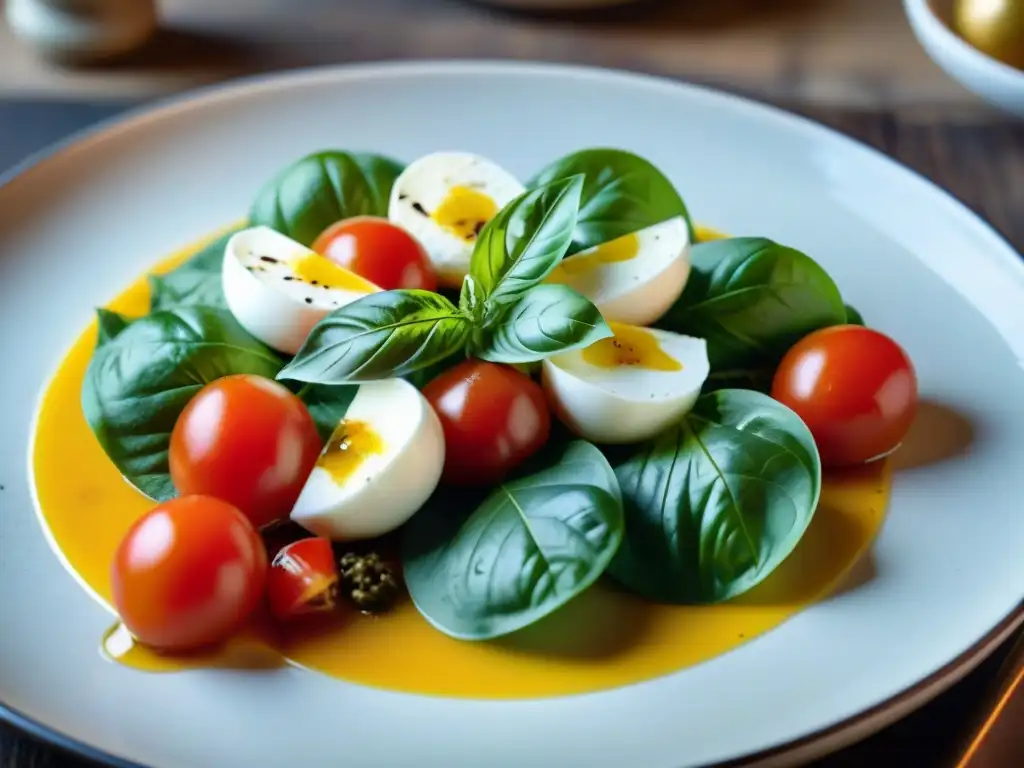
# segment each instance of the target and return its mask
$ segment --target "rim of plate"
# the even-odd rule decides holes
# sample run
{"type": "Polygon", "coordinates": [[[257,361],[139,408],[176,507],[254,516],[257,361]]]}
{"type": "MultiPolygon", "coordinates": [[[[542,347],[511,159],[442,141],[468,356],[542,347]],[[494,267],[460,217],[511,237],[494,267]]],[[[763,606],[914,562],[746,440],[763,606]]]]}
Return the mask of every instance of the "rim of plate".
{"type": "MultiPolygon", "coordinates": [[[[795,131],[823,136],[873,154],[882,164],[912,176],[938,200],[969,221],[972,227],[993,245],[991,257],[1024,276],[1024,259],[998,229],[955,195],[913,169],[863,141],[797,113],[751,97],[668,77],[621,69],[553,62],[489,59],[373,61],[369,62],[310,67],[238,77],[145,102],[80,130],[32,154],[0,174],[0,189],[44,164],[90,148],[91,144],[118,132],[134,130],[177,113],[244,98],[256,92],[282,90],[294,85],[458,73],[487,74],[555,75],[582,80],[616,81],[630,87],[659,91],[669,96],[689,92],[746,114],[754,113],[795,131]]],[[[1024,625],[1024,597],[1001,621],[967,649],[908,688],[855,715],[808,734],[750,754],[715,764],[716,768],[735,768],[772,763],[787,756],[810,759],[850,744],[873,733],[930,701],[969,673],[1015,631],[1024,625]]],[[[0,720],[67,753],[116,768],[141,768],[145,766],[76,739],[0,701],[0,720]]]]}

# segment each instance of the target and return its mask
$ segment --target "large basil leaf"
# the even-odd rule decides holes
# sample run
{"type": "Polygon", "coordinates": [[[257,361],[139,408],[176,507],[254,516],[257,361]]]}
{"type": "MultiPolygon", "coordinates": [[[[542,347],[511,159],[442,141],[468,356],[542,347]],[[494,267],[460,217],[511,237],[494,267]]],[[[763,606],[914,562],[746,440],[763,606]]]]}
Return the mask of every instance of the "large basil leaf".
{"type": "Polygon", "coordinates": [[[686,220],[690,231],[694,231],[686,206],[670,180],[649,161],[625,150],[598,148],[579,151],[557,160],[540,171],[527,185],[530,189],[579,174],[585,175],[579,214],[569,255],[604,243],[679,216],[686,220]]]}
{"type": "Polygon", "coordinates": [[[445,297],[429,291],[415,289],[386,291],[370,294],[334,311],[315,326],[295,357],[281,372],[277,378],[323,384],[359,383],[390,377],[400,377],[430,366],[461,350],[467,342],[470,328],[469,320],[445,297]]]}
{"type": "Polygon", "coordinates": [[[587,442],[576,441],[563,448],[549,468],[499,486],[474,512],[457,505],[459,496],[440,491],[403,528],[402,551],[404,576],[415,606],[434,627],[455,638],[481,640],[505,635],[529,625],[552,613],[592,584],[603,573],[622,540],[622,504],[615,475],[600,451],[587,442]]]}
{"type": "MultiPolygon", "coordinates": [[[[526,192],[506,205],[482,230],[475,245],[470,264],[470,290],[475,291],[478,304],[481,297],[492,307],[513,301],[529,288],[541,282],[553,271],[568,249],[576,223],[583,183],[583,176],[573,176],[526,192]]],[[[465,309],[473,303],[465,291],[460,302],[465,309]]]]}
{"type": "Polygon", "coordinates": [[[132,323],[96,350],[85,375],[82,393],[82,404],[85,417],[104,450],[126,479],[151,498],[164,501],[176,495],[168,470],[169,441],[175,422],[187,403],[204,385],[229,374],[249,373],[273,378],[283,364],[274,353],[250,337],[227,311],[204,307],[187,307],[150,314],[132,323]]]}
{"type": "Polygon", "coordinates": [[[323,151],[306,156],[281,171],[262,187],[252,205],[249,218],[253,225],[265,225],[308,247],[312,245],[317,236],[332,224],[343,219],[361,215],[387,216],[391,187],[404,168],[396,161],[380,155],[339,151],[323,151]]]}
{"type": "Polygon", "coordinates": [[[589,345],[603,338],[609,337],[614,334],[595,305],[582,295],[567,286],[551,284],[534,286],[524,293],[518,301],[505,307],[491,325],[475,333],[471,350],[476,356],[491,362],[514,364],[536,362],[557,353],[589,345]]]}
{"type": "Polygon", "coordinates": [[[713,603],[740,595],[761,582],[793,551],[811,521],[820,494],[821,471],[818,453],[810,432],[795,413],[766,395],[736,388],[702,396],[683,422],[652,440],[616,469],[624,500],[627,535],[609,571],[620,582],[646,598],[671,603],[713,603]]]}
{"type": "Polygon", "coordinates": [[[826,272],[809,256],[764,238],[745,237],[711,241],[693,247],[691,273],[683,294],[656,325],[665,329],[706,339],[711,369],[721,375],[730,375],[734,372],[752,372],[770,376],[775,366],[793,344],[813,330],[846,322],[847,314],[839,290],[826,272]]]}
{"type": "Polygon", "coordinates": [[[177,268],[163,275],[150,275],[151,308],[153,312],[184,306],[206,306],[226,308],[221,279],[224,249],[228,241],[240,228],[236,228],[214,239],[177,268]]]}

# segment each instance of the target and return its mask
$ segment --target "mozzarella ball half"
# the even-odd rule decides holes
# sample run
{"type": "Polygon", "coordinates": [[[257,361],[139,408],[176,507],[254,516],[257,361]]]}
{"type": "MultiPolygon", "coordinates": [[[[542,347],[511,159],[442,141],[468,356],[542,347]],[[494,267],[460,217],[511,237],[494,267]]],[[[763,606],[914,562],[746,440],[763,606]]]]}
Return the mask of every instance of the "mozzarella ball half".
{"type": "Polygon", "coordinates": [[[479,232],[502,208],[525,191],[523,185],[512,175],[497,164],[475,154],[459,152],[438,152],[420,158],[408,166],[392,186],[388,216],[390,220],[406,229],[424,246],[441,283],[453,287],[458,287],[469,270],[470,259],[479,232]]]}
{"type": "Polygon", "coordinates": [[[380,289],[372,283],[269,227],[259,226],[240,231],[230,238],[225,248],[222,272],[223,289],[228,308],[243,327],[260,341],[281,352],[294,355],[317,323],[332,311],[380,289]]]}
{"type": "Polygon", "coordinates": [[[662,316],[682,294],[690,273],[690,248],[689,229],[683,217],[677,217],[565,258],[547,278],[547,282],[567,284],[591,300],[607,320],[634,325],[650,325],[662,316]]]}
{"type": "Polygon", "coordinates": [[[445,460],[445,441],[440,421],[430,405],[414,386],[401,379],[386,379],[361,385],[346,414],[325,447],[291,513],[292,520],[317,535],[340,541],[373,538],[395,530],[420,509],[438,485],[445,460]]]}
{"type": "Polygon", "coordinates": [[[645,440],[676,424],[693,406],[710,371],[705,340],[664,331],[611,323],[615,336],[600,340],[591,346],[554,356],[543,362],[542,384],[554,412],[573,432],[594,443],[623,444],[645,440]]]}

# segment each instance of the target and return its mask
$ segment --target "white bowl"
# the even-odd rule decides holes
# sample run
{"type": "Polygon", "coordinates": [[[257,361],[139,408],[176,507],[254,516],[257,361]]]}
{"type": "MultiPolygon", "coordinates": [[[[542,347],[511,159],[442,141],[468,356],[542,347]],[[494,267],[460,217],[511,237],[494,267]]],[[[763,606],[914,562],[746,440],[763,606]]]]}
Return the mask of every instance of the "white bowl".
{"type": "Polygon", "coordinates": [[[994,59],[966,42],[952,31],[945,21],[952,17],[952,0],[904,0],[904,6],[915,35],[930,57],[953,79],[991,104],[1015,115],[1024,116],[1024,72],[994,59]]]}

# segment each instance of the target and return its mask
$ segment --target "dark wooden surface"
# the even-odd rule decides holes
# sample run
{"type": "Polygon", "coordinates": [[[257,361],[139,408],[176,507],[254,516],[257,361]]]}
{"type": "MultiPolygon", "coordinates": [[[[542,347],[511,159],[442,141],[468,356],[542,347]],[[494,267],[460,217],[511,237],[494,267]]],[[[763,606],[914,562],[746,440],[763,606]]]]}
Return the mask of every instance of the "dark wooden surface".
{"type": "MultiPolygon", "coordinates": [[[[950,121],[931,110],[886,112],[787,107],[832,126],[890,154],[952,192],[1001,231],[1020,251],[1024,249],[1024,124],[993,115],[950,121]]],[[[925,768],[952,768],[952,761],[969,728],[996,669],[1009,648],[1007,644],[964,681],[920,711],[862,743],[815,764],[815,768],[854,768],[888,763],[925,768]]],[[[0,169],[84,124],[117,112],[118,104],[0,102],[0,169]]],[[[0,768],[49,768],[59,766],[74,768],[90,765],[19,733],[5,725],[0,725],[0,768]]]]}

